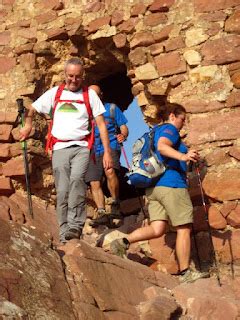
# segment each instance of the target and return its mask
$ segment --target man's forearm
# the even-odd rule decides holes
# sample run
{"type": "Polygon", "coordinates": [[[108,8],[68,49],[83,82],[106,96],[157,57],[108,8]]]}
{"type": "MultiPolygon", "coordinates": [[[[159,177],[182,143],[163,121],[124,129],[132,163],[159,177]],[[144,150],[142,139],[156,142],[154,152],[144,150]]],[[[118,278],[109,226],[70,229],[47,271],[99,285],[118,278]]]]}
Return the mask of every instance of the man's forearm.
{"type": "Polygon", "coordinates": [[[32,126],[32,120],[35,113],[35,109],[31,106],[30,105],[29,109],[26,109],[25,116],[25,125],[28,126],[32,126]]]}

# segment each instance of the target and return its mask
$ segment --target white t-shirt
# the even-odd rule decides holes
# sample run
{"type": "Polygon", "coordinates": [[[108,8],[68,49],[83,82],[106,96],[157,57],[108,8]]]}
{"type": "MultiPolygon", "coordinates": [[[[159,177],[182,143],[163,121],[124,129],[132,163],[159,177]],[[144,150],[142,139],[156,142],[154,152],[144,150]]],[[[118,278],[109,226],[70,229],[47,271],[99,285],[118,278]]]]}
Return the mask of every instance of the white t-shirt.
{"type": "MultiPolygon", "coordinates": [[[[54,137],[60,140],[71,140],[66,142],[57,142],[54,146],[54,150],[62,149],[75,144],[82,146],[86,146],[88,145],[87,141],[83,140],[89,133],[89,118],[85,103],[73,102],[79,100],[83,101],[83,95],[81,90],[74,92],[64,89],[59,100],[69,100],[69,102],[59,102],[56,107],[54,115],[52,134],[54,137]]],[[[54,101],[58,86],[56,86],[48,90],[35,101],[32,105],[38,113],[50,114],[54,105],[54,101]]],[[[89,100],[92,110],[93,116],[96,117],[104,113],[105,109],[101,101],[94,90],[89,89],[89,100]]]]}

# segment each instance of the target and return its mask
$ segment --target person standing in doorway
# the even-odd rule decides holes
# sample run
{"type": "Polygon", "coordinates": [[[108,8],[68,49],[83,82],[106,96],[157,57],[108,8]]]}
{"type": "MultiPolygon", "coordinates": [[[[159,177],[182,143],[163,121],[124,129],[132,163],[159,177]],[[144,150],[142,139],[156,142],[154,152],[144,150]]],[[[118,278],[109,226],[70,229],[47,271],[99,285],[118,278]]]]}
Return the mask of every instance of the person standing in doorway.
{"type": "Polygon", "coordinates": [[[91,132],[90,113],[92,114],[98,127],[104,150],[102,159],[104,169],[109,170],[112,166],[112,160],[107,129],[105,123],[103,115],[105,109],[101,101],[98,97],[94,90],[83,87],[84,69],[82,61],[78,58],[72,58],[65,62],[64,70],[65,76],[65,83],[61,86],[56,86],[48,90],[35,101],[28,109],[26,113],[25,125],[20,132],[21,140],[26,139],[30,134],[32,127],[32,118],[36,112],[47,114],[54,112],[53,124],[51,134],[53,150],[52,164],[57,196],[57,215],[60,228],[60,241],[63,243],[74,238],[80,239],[86,218],[85,200],[86,192],[86,185],[84,179],[89,161],[90,149],[90,141],[88,138],[91,132]]]}
{"type": "MultiPolygon", "coordinates": [[[[90,184],[92,195],[97,207],[98,213],[98,217],[90,223],[93,226],[97,226],[101,224],[109,224],[109,219],[116,218],[121,218],[119,195],[119,186],[118,173],[120,169],[120,159],[122,143],[127,139],[128,133],[127,120],[120,109],[115,104],[107,102],[104,102],[104,106],[106,110],[104,114],[103,113],[108,132],[110,143],[111,153],[113,160],[113,168],[103,168],[102,161],[104,147],[101,141],[98,128],[95,129],[95,142],[93,151],[95,157],[91,157],[86,176],[86,182],[90,184]],[[111,214],[107,214],[105,208],[105,199],[102,187],[102,182],[104,174],[107,181],[107,185],[112,199],[111,208],[111,214]]],[[[100,87],[96,85],[93,85],[89,87],[96,91],[99,97],[104,100],[100,87]]]]}

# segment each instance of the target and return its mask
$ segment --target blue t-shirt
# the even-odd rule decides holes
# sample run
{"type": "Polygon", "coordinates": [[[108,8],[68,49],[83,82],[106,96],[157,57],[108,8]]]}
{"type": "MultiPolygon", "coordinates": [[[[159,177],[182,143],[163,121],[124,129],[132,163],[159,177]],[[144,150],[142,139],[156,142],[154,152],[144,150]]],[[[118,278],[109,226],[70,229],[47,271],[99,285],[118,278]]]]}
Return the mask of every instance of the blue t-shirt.
{"type": "MultiPolygon", "coordinates": [[[[181,161],[163,156],[157,151],[157,154],[160,160],[166,163],[169,167],[178,168],[175,170],[170,168],[165,171],[163,175],[161,175],[155,186],[163,186],[175,188],[187,188],[186,173],[187,169],[187,165],[185,161],[181,161]]],[[[172,142],[172,147],[176,150],[182,153],[187,153],[187,148],[181,140],[179,133],[177,129],[174,125],[166,123],[156,129],[154,136],[154,144],[156,151],[157,149],[158,140],[162,137],[165,137],[172,142]]]]}
{"type": "MultiPolygon", "coordinates": [[[[110,114],[111,103],[104,103],[104,106],[106,110],[103,115],[105,119],[105,122],[107,127],[110,143],[110,145],[111,149],[116,150],[120,150],[120,146],[118,142],[116,136],[117,132],[116,131],[116,127],[120,128],[120,126],[124,125],[128,122],[122,111],[115,105],[114,111],[112,116],[110,114]],[[114,116],[114,120],[112,117],[113,116],[114,116]]],[[[102,142],[100,138],[100,134],[97,125],[95,125],[95,145],[94,143],[95,151],[96,155],[100,155],[104,152],[104,148],[102,142]]]]}

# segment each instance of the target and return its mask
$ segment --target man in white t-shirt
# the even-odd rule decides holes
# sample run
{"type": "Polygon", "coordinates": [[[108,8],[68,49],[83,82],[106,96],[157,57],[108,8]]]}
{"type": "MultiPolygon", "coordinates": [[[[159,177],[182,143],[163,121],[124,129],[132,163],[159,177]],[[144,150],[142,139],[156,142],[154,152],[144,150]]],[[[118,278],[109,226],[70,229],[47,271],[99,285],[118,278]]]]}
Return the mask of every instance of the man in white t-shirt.
{"type": "MultiPolygon", "coordinates": [[[[55,140],[53,147],[53,156],[52,160],[53,170],[57,195],[57,213],[60,230],[60,241],[63,243],[74,238],[80,238],[86,218],[85,204],[86,186],[84,179],[88,165],[90,152],[86,137],[90,134],[89,115],[84,100],[82,86],[84,71],[83,65],[81,60],[77,58],[71,58],[65,64],[65,85],[55,109],[54,115],[54,119],[51,133],[55,140]]],[[[105,123],[103,115],[105,109],[101,101],[98,97],[94,90],[89,89],[89,100],[93,116],[100,132],[100,136],[104,147],[103,165],[106,170],[112,167],[112,160],[107,129],[105,123]]],[[[59,87],[53,87],[47,91],[41,96],[26,110],[25,125],[20,132],[21,140],[26,139],[30,134],[32,127],[32,119],[35,112],[50,114],[54,107],[56,94],[59,87]]]]}

